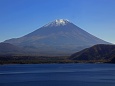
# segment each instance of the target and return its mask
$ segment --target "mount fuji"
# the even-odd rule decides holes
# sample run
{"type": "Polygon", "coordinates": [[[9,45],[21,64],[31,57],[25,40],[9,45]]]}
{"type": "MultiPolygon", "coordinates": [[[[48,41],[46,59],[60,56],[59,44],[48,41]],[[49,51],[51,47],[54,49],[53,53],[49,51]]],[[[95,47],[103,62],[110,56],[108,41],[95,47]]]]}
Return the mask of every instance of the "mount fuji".
{"type": "Polygon", "coordinates": [[[19,47],[23,48],[23,50],[29,52],[29,54],[36,55],[70,55],[85,48],[90,47],[96,44],[109,44],[109,43],[98,38],[85,31],[74,24],[65,19],[58,19],[54,21],[49,23],[38,29],[33,32],[30,33],[24,36],[19,38],[15,38],[4,41],[4,43],[9,43],[19,47]]]}

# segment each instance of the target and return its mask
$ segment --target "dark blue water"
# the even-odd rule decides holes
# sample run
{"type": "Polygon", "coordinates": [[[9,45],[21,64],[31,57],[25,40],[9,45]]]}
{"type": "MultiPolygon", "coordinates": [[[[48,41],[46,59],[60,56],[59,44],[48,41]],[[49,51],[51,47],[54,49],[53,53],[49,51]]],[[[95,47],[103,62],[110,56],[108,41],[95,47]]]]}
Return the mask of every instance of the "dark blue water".
{"type": "Polygon", "coordinates": [[[19,64],[15,65],[1,65],[0,68],[0,86],[115,86],[115,64],[24,64],[22,65],[19,64]]]}

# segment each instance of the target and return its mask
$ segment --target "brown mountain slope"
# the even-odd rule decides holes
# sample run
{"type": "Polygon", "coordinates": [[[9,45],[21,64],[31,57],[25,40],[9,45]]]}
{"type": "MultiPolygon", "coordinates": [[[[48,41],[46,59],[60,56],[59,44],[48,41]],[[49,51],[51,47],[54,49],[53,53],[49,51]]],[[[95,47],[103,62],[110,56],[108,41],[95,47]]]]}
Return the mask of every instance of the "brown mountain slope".
{"type": "Polygon", "coordinates": [[[115,45],[111,45],[99,44],[100,45],[96,45],[89,48],[87,48],[81,51],[71,55],[70,59],[75,60],[107,60],[112,59],[115,55],[115,45]]]}

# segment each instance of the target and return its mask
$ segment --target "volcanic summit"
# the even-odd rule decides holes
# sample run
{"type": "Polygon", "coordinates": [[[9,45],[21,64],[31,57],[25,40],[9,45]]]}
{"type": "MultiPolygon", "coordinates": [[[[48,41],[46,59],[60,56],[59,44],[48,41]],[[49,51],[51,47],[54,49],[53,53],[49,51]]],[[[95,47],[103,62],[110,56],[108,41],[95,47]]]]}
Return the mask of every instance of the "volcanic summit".
{"type": "Polygon", "coordinates": [[[41,55],[69,55],[81,50],[85,48],[90,47],[96,44],[108,44],[108,42],[104,41],[103,40],[96,37],[85,31],[74,24],[68,20],[64,19],[58,19],[51,22],[36,30],[22,37],[18,38],[10,39],[5,41],[5,43],[9,43],[20,47],[24,49],[26,51],[30,52],[34,54],[41,55]]]}

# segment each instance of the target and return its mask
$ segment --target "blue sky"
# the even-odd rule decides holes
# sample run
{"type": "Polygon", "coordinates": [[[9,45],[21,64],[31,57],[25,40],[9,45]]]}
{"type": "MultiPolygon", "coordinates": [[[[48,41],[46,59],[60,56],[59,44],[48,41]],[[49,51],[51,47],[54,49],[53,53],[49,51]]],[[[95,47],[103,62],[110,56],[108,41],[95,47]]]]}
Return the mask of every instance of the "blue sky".
{"type": "Polygon", "coordinates": [[[37,29],[45,24],[52,21],[56,19],[67,19],[69,20],[86,31],[106,41],[113,43],[115,43],[115,0],[0,0],[0,42],[11,38],[15,38],[23,36],[37,29]]]}

